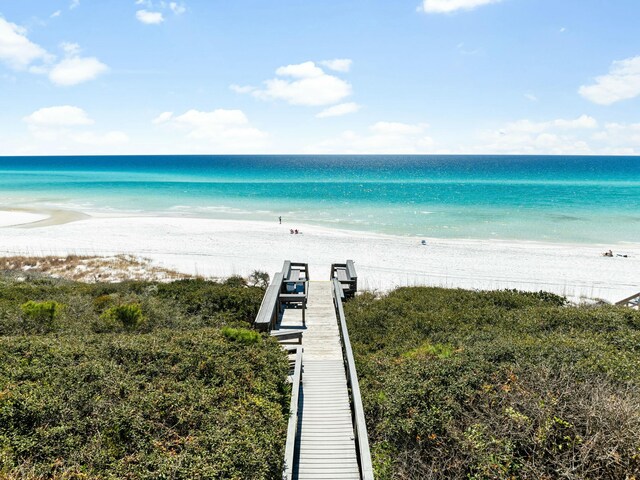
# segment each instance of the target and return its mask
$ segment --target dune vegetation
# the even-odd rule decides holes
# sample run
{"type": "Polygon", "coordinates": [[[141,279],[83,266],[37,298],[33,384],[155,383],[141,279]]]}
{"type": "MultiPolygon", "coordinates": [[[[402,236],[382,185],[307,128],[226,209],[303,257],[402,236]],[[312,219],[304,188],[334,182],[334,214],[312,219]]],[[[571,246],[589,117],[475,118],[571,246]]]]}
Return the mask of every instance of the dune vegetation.
{"type": "Polygon", "coordinates": [[[87,284],[36,276],[28,278],[6,274],[0,280],[0,479],[54,479],[208,479],[212,478],[251,479],[275,479],[281,472],[290,394],[286,381],[288,370],[287,357],[275,342],[248,329],[261,301],[263,289],[248,286],[237,276],[223,283],[192,279],[165,283],[142,281],[108,284],[87,284]]]}
{"type": "Polygon", "coordinates": [[[379,479],[627,479],[640,478],[640,312],[620,307],[604,306],[578,307],[565,305],[564,299],[553,294],[507,291],[485,292],[419,287],[398,289],[382,296],[364,294],[347,303],[346,314],[357,365],[376,472],[379,479]]]}

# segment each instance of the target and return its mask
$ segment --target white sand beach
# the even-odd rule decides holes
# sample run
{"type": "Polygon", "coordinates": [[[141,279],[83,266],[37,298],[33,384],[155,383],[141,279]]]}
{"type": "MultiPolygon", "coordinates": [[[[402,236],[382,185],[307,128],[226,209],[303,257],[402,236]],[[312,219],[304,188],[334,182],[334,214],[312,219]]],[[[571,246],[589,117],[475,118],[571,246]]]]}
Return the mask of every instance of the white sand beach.
{"type": "Polygon", "coordinates": [[[328,278],[330,264],[352,258],[356,263],[361,289],[387,290],[396,286],[425,285],[479,289],[495,289],[512,288],[531,291],[544,290],[568,296],[572,299],[599,298],[613,302],[640,291],[640,243],[614,246],[483,240],[426,239],[427,245],[421,245],[422,238],[394,236],[323,228],[311,225],[188,218],[152,217],[120,217],[90,216],[76,212],[12,212],[0,213],[0,255],[102,255],[129,254],[149,258],[159,265],[186,273],[220,277],[235,274],[248,275],[254,270],[263,270],[272,274],[280,269],[283,259],[309,262],[312,280],[328,278]],[[609,248],[628,257],[604,257],[600,254],[609,248]],[[303,234],[292,235],[289,228],[298,228],[303,234]]]}
{"type": "Polygon", "coordinates": [[[26,211],[16,210],[10,210],[6,211],[0,210],[0,227],[15,226],[17,225],[30,224],[44,220],[50,217],[46,214],[42,213],[34,213],[26,211]]]}

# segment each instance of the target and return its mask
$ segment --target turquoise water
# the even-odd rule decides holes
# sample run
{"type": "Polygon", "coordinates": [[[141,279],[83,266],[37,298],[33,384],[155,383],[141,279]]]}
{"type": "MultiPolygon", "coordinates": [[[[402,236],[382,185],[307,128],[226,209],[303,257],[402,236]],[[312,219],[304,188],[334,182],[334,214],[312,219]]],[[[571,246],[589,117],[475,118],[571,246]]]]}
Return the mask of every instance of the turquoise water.
{"type": "Polygon", "coordinates": [[[105,156],[101,157],[0,157],[0,207],[52,207],[91,211],[275,221],[280,214],[288,225],[307,223],[331,227],[426,237],[535,240],[555,242],[612,243],[640,241],[640,157],[432,156],[105,156]]]}

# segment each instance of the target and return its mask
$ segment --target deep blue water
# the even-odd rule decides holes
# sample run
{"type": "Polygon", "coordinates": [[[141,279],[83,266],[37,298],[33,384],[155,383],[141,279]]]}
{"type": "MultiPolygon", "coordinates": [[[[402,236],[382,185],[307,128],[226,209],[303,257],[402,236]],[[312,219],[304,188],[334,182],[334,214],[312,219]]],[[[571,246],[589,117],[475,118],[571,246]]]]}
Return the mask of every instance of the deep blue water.
{"type": "Polygon", "coordinates": [[[405,235],[458,238],[487,238],[599,243],[640,242],[640,157],[440,156],[104,156],[100,157],[0,157],[0,207],[53,207],[95,211],[118,211],[160,215],[174,215],[275,221],[281,214],[285,221],[405,235]]]}

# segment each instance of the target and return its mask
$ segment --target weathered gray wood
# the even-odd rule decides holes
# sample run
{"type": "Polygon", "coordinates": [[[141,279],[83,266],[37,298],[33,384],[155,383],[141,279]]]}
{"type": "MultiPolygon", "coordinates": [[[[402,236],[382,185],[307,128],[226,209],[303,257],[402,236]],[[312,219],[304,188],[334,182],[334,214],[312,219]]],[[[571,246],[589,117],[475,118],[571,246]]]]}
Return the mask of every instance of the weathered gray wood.
{"type": "Polygon", "coordinates": [[[345,282],[349,281],[349,276],[348,276],[346,268],[344,268],[338,267],[340,268],[336,268],[336,275],[337,279],[341,282],[345,282]]]}
{"type": "Polygon", "coordinates": [[[334,301],[336,307],[341,336],[348,381],[351,388],[351,395],[354,420],[354,427],[358,448],[358,453],[360,461],[360,472],[362,480],[373,480],[374,476],[368,440],[368,436],[355,364],[344,313],[342,302],[340,298],[341,287],[339,281],[333,278],[333,287],[334,301]]]}
{"type": "Polygon", "coordinates": [[[285,260],[283,264],[283,267],[281,272],[283,276],[284,279],[287,279],[289,277],[291,268],[291,261],[287,260],[285,260]]]}
{"type": "Polygon", "coordinates": [[[346,265],[347,273],[351,280],[356,282],[357,285],[357,275],[355,267],[353,260],[347,260],[346,265]]]}
{"type": "Polygon", "coordinates": [[[625,306],[638,309],[639,307],[640,309],[640,293],[636,293],[638,294],[633,295],[618,302],[617,301],[615,305],[621,306],[625,306]]]}
{"type": "Polygon", "coordinates": [[[299,404],[299,396],[302,373],[302,356],[303,350],[301,346],[296,349],[296,356],[292,386],[292,390],[290,408],[290,416],[288,424],[287,437],[285,448],[285,455],[283,471],[283,480],[293,480],[293,473],[296,438],[296,431],[298,426],[299,404]]]}
{"type": "Polygon", "coordinates": [[[303,326],[306,319],[306,314],[308,294],[308,281],[305,281],[303,291],[302,293],[279,293],[278,300],[279,304],[283,307],[291,304],[296,305],[300,305],[302,310],[302,314],[303,326]]]}
{"type": "Polygon", "coordinates": [[[342,288],[344,297],[349,298],[353,297],[357,291],[357,276],[353,260],[347,260],[346,263],[340,263],[332,264],[330,278],[333,279],[335,278],[339,280],[342,288]]]}
{"type": "Polygon", "coordinates": [[[266,291],[262,301],[261,306],[254,322],[255,327],[260,330],[266,331],[275,326],[279,312],[279,295],[283,278],[281,273],[276,273],[266,291]]]}
{"type": "MultiPolygon", "coordinates": [[[[296,461],[293,478],[300,479],[360,479],[359,474],[351,411],[336,312],[333,303],[331,282],[309,282],[306,316],[306,328],[303,335],[304,356],[303,365],[304,373],[300,400],[302,405],[296,443],[296,461]],[[343,467],[350,464],[348,470],[343,467]]],[[[284,311],[280,328],[297,328],[302,326],[301,313],[299,309],[288,309],[284,311]]]]}
{"type": "Polygon", "coordinates": [[[302,337],[304,330],[276,330],[270,332],[270,335],[275,338],[280,342],[287,340],[298,340],[298,343],[302,344],[302,337]]]}

